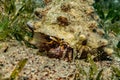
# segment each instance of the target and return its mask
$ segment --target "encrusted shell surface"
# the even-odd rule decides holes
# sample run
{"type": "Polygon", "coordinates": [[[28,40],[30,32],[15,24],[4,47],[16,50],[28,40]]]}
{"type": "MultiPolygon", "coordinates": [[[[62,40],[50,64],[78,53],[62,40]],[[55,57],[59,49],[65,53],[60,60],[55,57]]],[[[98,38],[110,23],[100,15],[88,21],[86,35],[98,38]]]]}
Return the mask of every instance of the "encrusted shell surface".
{"type": "Polygon", "coordinates": [[[54,36],[60,38],[60,39],[64,39],[65,42],[69,43],[70,46],[74,49],[80,50],[82,48],[78,46],[80,46],[82,45],[82,41],[87,40],[87,42],[86,46],[90,48],[89,50],[97,49],[98,48],[102,46],[106,47],[108,45],[108,41],[107,40],[103,38],[104,32],[104,30],[99,28],[98,27],[98,22],[99,18],[96,14],[92,5],[95,2],[92,0],[57,0],[52,0],[46,7],[42,8],[38,8],[34,11],[38,13],[42,16],[35,21],[32,21],[28,22],[28,25],[34,27],[34,32],[40,32],[50,36],[54,36]],[[64,6],[65,8],[62,7],[64,6]]]}

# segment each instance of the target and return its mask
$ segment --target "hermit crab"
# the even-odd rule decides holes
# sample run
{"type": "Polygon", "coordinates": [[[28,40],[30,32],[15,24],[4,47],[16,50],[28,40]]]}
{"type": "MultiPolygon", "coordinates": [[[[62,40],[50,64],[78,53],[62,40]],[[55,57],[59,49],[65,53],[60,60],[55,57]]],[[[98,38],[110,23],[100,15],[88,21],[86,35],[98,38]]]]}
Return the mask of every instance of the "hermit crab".
{"type": "Polygon", "coordinates": [[[47,56],[65,60],[68,61],[72,60],[74,54],[76,54],[76,57],[81,59],[82,58],[87,58],[87,55],[90,54],[94,56],[95,61],[97,57],[101,57],[106,56],[104,57],[110,56],[113,52],[113,50],[109,48],[109,41],[106,39],[104,39],[104,34],[105,34],[104,30],[99,28],[98,26],[98,22],[97,21],[99,17],[95,14],[94,9],[91,5],[93,4],[93,0],[74,0],[76,1],[70,0],[51,0],[51,2],[43,8],[37,8],[35,11],[39,19],[29,21],[27,24],[28,24],[29,28],[31,28],[34,35],[33,40],[29,42],[34,45],[38,48],[40,52],[46,52],[46,54],[47,56]],[[92,17],[85,12],[91,12],[92,10],[92,13],[93,17],[92,17]]]}

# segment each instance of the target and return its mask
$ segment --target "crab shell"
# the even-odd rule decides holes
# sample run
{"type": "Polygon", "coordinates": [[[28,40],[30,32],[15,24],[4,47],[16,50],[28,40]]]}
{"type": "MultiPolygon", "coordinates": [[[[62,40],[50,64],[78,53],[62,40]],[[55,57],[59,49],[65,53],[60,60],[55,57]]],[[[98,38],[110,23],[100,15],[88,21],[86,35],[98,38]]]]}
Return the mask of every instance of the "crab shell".
{"type": "MultiPolygon", "coordinates": [[[[38,13],[43,17],[38,18],[40,17],[36,16],[37,18],[37,20],[33,21],[32,20],[28,22],[28,25],[33,28],[34,28],[34,32],[40,32],[50,36],[54,36],[61,39],[64,39],[65,42],[69,43],[70,47],[76,50],[80,51],[81,48],[78,46],[82,46],[82,41],[87,40],[87,42],[86,46],[91,49],[88,50],[92,50],[94,49],[98,50],[99,47],[103,46],[104,49],[108,44],[109,43],[108,40],[104,39],[103,37],[104,33],[105,33],[103,29],[98,28],[98,22],[96,21],[100,20],[98,16],[96,14],[92,5],[95,2],[92,0],[57,0],[52,0],[46,7],[42,8],[38,8],[34,11],[38,13]],[[64,6],[66,7],[64,11],[63,5],[64,6]],[[68,5],[68,9],[67,11],[67,7],[68,5]]],[[[105,51],[107,51],[106,48],[105,51]]],[[[37,43],[36,41],[35,43],[37,43]]],[[[94,51],[93,53],[95,53],[94,51]]]]}

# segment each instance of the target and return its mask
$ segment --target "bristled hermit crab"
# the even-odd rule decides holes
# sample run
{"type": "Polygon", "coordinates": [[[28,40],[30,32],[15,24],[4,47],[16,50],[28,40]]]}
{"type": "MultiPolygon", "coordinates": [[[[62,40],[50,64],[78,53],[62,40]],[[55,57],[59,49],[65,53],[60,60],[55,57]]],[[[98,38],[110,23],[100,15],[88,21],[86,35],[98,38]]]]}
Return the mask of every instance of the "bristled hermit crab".
{"type": "Polygon", "coordinates": [[[92,0],[74,0],[76,1],[70,0],[52,0],[45,6],[47,7],[41,8],[37,8],[34,12],[38,14],[35,16],[38,16],[37,20],[33,21],[30,21],[27,23],[29,27],[33,29],[34,34],[33,41],[29,41],[32,42],[30,43],[36,45],[37,49],[38,47],[40,51],[46,51],[48,56],[51,57],[68,60],[68,61],[72,59],[74,53],[78,54],[75,56],[78,58],[86,58],[89,53],[96,56],[94,58],[98,57],[98,54],[100,58],[101,57],[105,55],[105,57],[110,56],[113,52],[113,50],[107,47],[109,43],[108,40],[104,39],[104,30],[99,28],[98,27],[97,20],[98,22],[99,18],[94,11],[94,9],[91,5],[95,2],[92,0]],[[89,16],[88,14],[89,11],[89,16]]]}

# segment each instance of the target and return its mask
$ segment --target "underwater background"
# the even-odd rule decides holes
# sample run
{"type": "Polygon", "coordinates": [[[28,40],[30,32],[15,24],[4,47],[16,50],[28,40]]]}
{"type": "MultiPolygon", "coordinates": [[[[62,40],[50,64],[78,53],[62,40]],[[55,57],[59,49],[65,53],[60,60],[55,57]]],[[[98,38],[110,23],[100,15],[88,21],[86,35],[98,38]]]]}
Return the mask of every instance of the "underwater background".
{"type": "Polygon", "coordinates": [[[76,1],[68,0],[8,0],[0,0],[0,80],[119,80],[120,78],[120,35],[120,0],[74,0],[76,1]]]}

